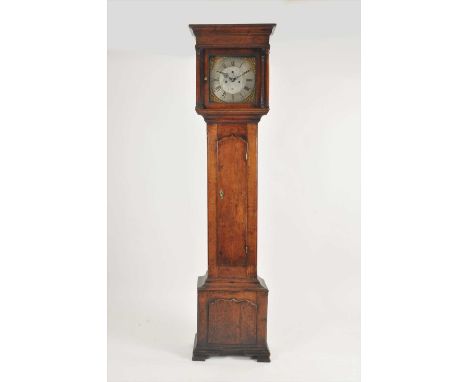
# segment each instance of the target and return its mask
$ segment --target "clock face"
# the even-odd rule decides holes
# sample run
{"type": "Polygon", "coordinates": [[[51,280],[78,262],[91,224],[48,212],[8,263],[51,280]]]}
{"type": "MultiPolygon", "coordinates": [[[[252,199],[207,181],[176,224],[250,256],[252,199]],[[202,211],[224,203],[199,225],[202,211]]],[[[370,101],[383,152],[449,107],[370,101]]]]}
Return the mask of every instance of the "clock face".
{"type": "Polygon", "coordinates": [[[210,59],[210,99],[212,102],[225,103],[249,103],[253,101],[255,96],[255,57],[238,57],[212,56],[210,59]]]}

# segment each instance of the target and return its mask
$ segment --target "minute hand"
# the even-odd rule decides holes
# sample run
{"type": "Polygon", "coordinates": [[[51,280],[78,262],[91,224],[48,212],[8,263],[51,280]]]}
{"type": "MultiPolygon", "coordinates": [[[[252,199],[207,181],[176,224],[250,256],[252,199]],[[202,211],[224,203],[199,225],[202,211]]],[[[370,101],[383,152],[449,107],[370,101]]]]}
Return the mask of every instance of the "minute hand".
{"type": "Polygon", "coordinates": [[[237,79],[242,76],[251,71],[250,69],[244,72],[238,76],[234,78],[234,80],[237,79]]]}

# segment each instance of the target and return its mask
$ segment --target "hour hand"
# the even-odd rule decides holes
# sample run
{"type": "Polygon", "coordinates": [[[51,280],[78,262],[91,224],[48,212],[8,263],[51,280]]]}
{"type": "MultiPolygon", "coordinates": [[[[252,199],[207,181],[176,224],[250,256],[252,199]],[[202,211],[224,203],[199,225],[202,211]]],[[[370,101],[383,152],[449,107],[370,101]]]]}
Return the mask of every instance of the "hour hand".
{"type": "Polygon", "coordinates": [[[227,77],[228,75],[228,73],[226,73],[219,71],[215,71],[221,74],[223,74],[224,77],[227,77]]]}

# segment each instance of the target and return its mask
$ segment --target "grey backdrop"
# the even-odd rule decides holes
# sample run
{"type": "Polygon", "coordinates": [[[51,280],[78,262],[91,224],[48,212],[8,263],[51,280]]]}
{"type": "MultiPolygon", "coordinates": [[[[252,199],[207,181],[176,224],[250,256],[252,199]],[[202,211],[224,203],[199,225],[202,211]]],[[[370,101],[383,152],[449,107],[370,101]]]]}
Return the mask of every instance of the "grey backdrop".
{"type": "Polygon", "coordinates": [[[360,328],[360,3],[353,1],[203,2],[109,1],[108,6],[108,329],[109,382],[172,381],[359,381],[360,328]],[[270,72],[270,113],[261,120],[259,127],[259,173],[258,270],[270,289],[268,339],[272,357],[272,364],[260,364],[247,359],[231,357],[210,359],[205,362],[191,362],[192,341],[196,328],[196,280],[207,268],[206,165],[205,122],[195,112],[195,42],[188,29],[188,23],[242,23],[275,22],[279,25],[271,39],[270,72]]]}

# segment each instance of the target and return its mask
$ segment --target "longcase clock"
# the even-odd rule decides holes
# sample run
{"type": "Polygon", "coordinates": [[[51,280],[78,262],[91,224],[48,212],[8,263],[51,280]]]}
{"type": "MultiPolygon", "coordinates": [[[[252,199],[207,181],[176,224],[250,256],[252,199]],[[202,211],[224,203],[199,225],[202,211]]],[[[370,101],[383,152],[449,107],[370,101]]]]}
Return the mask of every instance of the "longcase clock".
{"type": "Polygon", "coordinates": [[[263,279],[257,276],[257,127],[261,117],[269,111],[268,95],[269,73],[269,38],[276,24],[220,24],[216,25],[189,25],[196,39],[196,112],[202,116],[207,124],[208,177],[208,272],[198,278],[197,295],[198,312],[196,333],[192,360],[203,361],[211,355],[239,355],[250,356],[260,362],[270,362],[270,354],[267,343],[267,306],[268,290],[263,279]]]}

